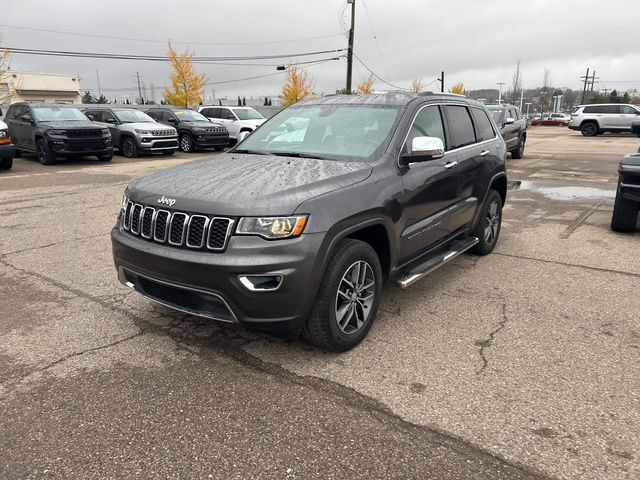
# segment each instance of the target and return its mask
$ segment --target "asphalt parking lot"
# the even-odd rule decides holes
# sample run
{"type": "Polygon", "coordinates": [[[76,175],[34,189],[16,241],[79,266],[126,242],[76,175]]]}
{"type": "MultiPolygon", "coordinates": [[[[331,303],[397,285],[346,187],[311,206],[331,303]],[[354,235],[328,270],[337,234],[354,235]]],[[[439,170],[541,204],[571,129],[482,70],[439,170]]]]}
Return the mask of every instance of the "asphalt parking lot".
{"type": "Polygon", "coordinates": [[[487,257],[462,256],[404,292],[388,285],[378,319],[362,345],[344,354],[324,354],[298,341],[292,343],[171,311],[153,304],[118,284],[111,258],[109,231],[114,223],[126,183],[139,175],[211,154],[197,154],[127,160],[118,156],[109,164],[86,160],[44,167],[31,156],[15,160],[13,171],[0,173],[0,478],[519,478],[628,479],[640,477],[640,269],[640,235],[619,235],[609,230],[619,158],[638,149],[640,139],[626,135],[609,135],[587,138],[561,127],[533,127],[523,160],[507,160],[511,184],[501,237],[495,252],[487,257]]]}

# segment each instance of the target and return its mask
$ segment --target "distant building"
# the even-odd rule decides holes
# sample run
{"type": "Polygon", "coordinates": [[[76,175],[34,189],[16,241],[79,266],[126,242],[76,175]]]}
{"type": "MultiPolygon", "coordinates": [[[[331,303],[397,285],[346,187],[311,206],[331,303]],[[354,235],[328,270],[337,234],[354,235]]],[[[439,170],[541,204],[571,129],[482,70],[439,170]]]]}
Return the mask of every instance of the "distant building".
{"type": "Polygon", "coordinates": [[[9,90],[14,92],[9,103],[13,103],[22,101],[36,103],[72,103],[77,104],[81,103],[80,78],[78,75],[61,74],[34,72],[24,72],[17,71],[8,73],[7,78],[8,82],[0,85],[0,90],[9,90]]]}

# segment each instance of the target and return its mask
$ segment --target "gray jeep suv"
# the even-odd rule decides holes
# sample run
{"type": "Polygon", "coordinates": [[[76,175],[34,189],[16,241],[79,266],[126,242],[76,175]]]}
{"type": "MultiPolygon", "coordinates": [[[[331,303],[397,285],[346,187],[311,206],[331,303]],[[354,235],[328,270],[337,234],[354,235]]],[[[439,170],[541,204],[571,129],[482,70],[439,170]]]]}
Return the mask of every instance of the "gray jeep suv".
{"type": "Polygon", "coordinates": [[[150,299],[177,310],[226,322],[239,322],[265,331],[299,335],[325,350],[344,351],[361,342],[373,324],[381,300],[383,284],[389,280],[404,289],[467,250],[483,256],[494,250],[500,231],[502,207],[506,199],[505,143],[482,104],[459,96],[391,93],[353,96],[332,96],[300,102],[275,115],[228,153],[177,166],[133,181],[125,190],[121,211],[111,235],[114,260],[120,281],[150,299]]]}
{"type": "Polygon", "coordinates": [[[503,104],[499,105],[487,105],[486,107],[493,117],[493,119],[498,126],[507,146],[507,150],[511,153],[513,159],[520,159],[523,157],[527,135],[526,131],[527,127],[527,121],[522,114],[519,108],[513,105],[508,105],[503,104]]]}
{"type": "Polygon", "coordinates": [[[142,153],[162,153],[166,155],[173,155],[178,148],[178,135],[176,129],[159,123],[143,112],[133,108],[104,105],[87,105],[81,109],[89,119],[110,129],[113,145],[127,158],[136,158],[142,153]]]}

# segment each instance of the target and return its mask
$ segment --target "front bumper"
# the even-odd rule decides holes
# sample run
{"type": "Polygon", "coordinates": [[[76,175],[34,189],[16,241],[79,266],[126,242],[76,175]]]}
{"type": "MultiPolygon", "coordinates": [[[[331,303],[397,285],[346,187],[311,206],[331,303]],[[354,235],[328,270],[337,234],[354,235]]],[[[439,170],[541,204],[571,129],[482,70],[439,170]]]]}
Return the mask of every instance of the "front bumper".
{"type": "Polygon", "coordinates": [[[15,148],[13,144],[1,144],[0,147],[0,158],[13,158],[15,154],[15,148]]]}
{"type": "Polygon", "coordinates": [[[178,137],[176,136],[162,137],[146,136],[147,135],[138,137],[138,145],[141,151],[147,153],[174,151],[178,149],[178,137]]]}
{"type": "Polygon", "coordinates": [[[107,155],[112,153],[112,145],[111,138],[100,137],[98,138],[66,139],[56,138],[47,138],[47,142],[55,156],[90,156],[94,155],[99,156],[107,155]]]}
{"type": "Polygon", "coordinates": [[[216,148],[227,146],[229,143],[229,135],[227,134],[220,135],[202,134],[194,134],[194,141],[197,148],[216,148]]]}
{"type": "Polygon", "coordinates": [[[114,227],[111,236],[114,261],[121,282],[136,290],[151,299],[178,310],[219,320],[243,323],[254,328],[270,332],[297,336],[303,328],[308,313],[314,301],[321,276],[324,234],[307,234],[295,239],[276,241],[267,241],[257,237],[243,236],[232,236],[224,253],[188,250],[164,245],[132,236],[114,227]],[[238,277],[246,275],[282,275],[282,282],[276,291],[252,291],[243,285],[238,277]],[[223,311],[226,304],[228,312],[223,311]]]}

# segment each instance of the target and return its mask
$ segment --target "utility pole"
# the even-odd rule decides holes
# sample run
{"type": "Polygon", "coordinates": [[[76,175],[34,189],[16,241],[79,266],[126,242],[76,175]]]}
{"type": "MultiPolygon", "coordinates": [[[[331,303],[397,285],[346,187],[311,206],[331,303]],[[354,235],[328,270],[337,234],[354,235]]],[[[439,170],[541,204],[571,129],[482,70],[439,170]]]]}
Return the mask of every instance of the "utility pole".
{"type": "Polygon", "coordinates": [[[136,72],[137,82],[139,94],[140,103],[143,104],[144,104],[144,99],[143,99],[141,86],[139,72],[136,72]]]}
{"type": "Polygon", "coordinates": [[[527,102],[526,104],[527,108],[526,113],[528,116],[530,107],[532,104],[531,102],[527,102]]]}
{"type": "Polygon", "coordinates": [[[586,93],[587,89],[587,85],[589,81],[589,68],[587,68],[585,76],[580,78],[584,78],[584,84],[583,91],[581,99],[581,103],[584,104],[585,102],[586,93]]]}
{"type": "Polygon", "coordinates": [[[101,89],[99,74],[98,70],[96,70],[97,80],[97,82],[99,94],[100,98],[102,96],[101,89]]]}
{"type": "Polygon", "coordinates": [[[441,92],[444,93],[444,86],[445,72],[443,71],[442,70],[440,80],[441,88],[441,92]]]}
{"type": "Polygon", "coordinates": [[[501,104],[502,96],[502,88],[504,84],[505,86],[505,82],[497,82],[497,84],[499,87],[499,95],[498,104],[501,104]]]}
{"type": "Polygon", "coordinates": [[[346,93],[351,95],[352,91],[352,82],[353,60],[354,35],[355,21],[355,0],[347,0],[347,3],[352,5],[351,14],[351,27],[349,32],[348,43],[347,66],[347,72],[346,93]]]}
{"type": "Polygon", "coordinates": [[[522,111],[523,104],[524,88],[521,89],[520,104],[520,111],[522,111]]]}

